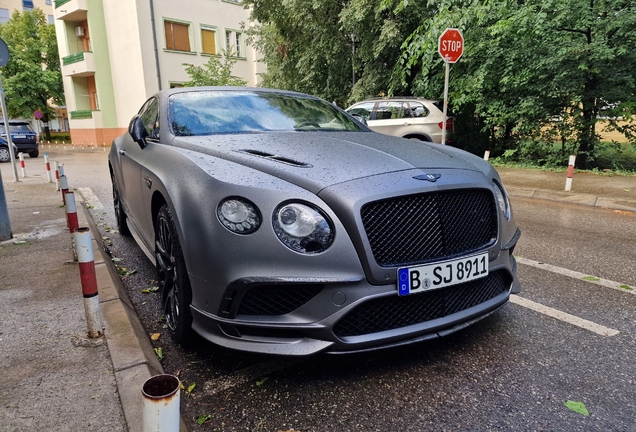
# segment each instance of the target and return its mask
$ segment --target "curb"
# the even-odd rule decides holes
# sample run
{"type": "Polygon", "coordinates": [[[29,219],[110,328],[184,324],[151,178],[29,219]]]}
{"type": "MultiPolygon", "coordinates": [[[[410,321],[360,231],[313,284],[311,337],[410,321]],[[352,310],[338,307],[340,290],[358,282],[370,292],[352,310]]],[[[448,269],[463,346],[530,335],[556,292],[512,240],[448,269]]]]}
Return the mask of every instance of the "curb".
{"type": "Polygon", "coordinates": [[[541,199],[546,200],[564,202],[574,204],[584,205],[625,211],[636,212],[636,200],[624,199],[600,196],[588,194],[530,188],[517,187],[507,186],[506,188],[510,196],[541,199]]]}
{"type": "MultiPolygon", "coordinates": [[[[127,294],[112,262],[105,254],[99,233],[86,206],[82,205],[83,212],[78,212],[79,226],[89,226],[91,231],[100,308],[105,329],[104,333],[113,366],[113,370],[124,415],[129,432],[143,432],[143,401],[141,389],[146,380],[156,375],[165,373],[159,361],[127,294]]],[[[180,431],[186,432],[191,429],[180,415],[180,431]]]]}

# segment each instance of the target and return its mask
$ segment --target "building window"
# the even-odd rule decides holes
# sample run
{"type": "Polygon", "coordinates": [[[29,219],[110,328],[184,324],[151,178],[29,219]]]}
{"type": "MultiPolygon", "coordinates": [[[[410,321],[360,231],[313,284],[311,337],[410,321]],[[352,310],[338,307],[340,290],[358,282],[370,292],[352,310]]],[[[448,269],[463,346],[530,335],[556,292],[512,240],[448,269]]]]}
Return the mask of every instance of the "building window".
{"type": "Polygon", "coordinates": [[[9,20],[10,16],[9,14],[9,10],[5,8],[0,8],[0,24],[4,24],[5,23],[9,20]]]}
{"type": "Polygon", "coordinates": [[[169,85],[170,88],[182,88],[184,87],[183,83],[175,82],[170,82],[169,85]]]}
{"type": "Polygon", "coordinates": [[[32,10],[34,9],[34,5],[32,0],[22,0],[23,8],[23,10],[32,10]]]}
{"type": "Polygon", "coordinates": [[[214,55],[217,54],[216,35],[216,29],[209,27],[201,27],[202,53],[214,55]]]}
{"type": "Polygon", "coordinates": [[[52,5],[52,0],[46,0],[45,4],[48,5],[52,5]]]}
{"type": "Polygon", "coordinates": [[[54,24],[55,19],[54,16],[55,15],[47,15],[48,23],[49,24],[54,24]]]}
{"type": "Polygon", "coordinates": [[[230,30],[226,30],[226,47],[225,45],[226,50],[231,56],[240,57],[244,57],[243,46],[243,33],[238,31],[230,30]]]}
{"type": "Polygon", "coordinates": [[[171,50],[191,52],[190,44],[189,29],[189,24],[170,21],[164,21],[165,34],[166,40],[166,49],[171,50]]]}

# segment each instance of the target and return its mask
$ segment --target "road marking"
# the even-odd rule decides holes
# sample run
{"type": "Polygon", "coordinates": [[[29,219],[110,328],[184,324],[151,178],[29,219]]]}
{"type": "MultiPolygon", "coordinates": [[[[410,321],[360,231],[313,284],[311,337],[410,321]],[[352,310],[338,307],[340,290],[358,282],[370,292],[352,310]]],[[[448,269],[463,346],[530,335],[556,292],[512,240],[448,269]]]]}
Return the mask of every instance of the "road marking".
{"type": "Polygon", "coordinates": [[[90,206],[96,210],[103,210],[104,207],[98,198],[93,192],[91,188],[87,187],[82,187],[78,189],[84,200],[86,204],[90,206]]]}
{"type": "Polygon", "coordinates": [[[576,326],[593,332],[603,336],[614,336],[620,333],[618,330],[612,329],[558,310],[524,298],[514,294],[509,297],[511,302],[551,317],[576,326]]]}
{"type": "Polygon", "coordinates": [[[521,264],[530,266],[548,271],[579,280],[614,289],[627,293],[636,295],[636,289],[626,284],[592,276],[576,271],[563,268],[540,262],[515,256],[516,261],[521,264]]]}

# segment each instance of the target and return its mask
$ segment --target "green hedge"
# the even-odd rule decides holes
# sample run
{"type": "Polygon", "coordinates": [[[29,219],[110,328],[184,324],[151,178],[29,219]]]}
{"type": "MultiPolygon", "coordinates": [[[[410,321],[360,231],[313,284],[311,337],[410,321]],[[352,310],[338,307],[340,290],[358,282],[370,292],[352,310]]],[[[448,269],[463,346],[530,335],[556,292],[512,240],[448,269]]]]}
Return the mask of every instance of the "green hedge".
{"type": "MultiPolygon", "coordinates": [[[[66,142],[71,142],[70,133],[68,132],[50,132],[50,139],[51,143],[55,143],[57,140],[59,143],[66,142]]],[[[44,134],[40,134],[40,143],[46,143],[47,141],[46,137],[44,134]]]]}

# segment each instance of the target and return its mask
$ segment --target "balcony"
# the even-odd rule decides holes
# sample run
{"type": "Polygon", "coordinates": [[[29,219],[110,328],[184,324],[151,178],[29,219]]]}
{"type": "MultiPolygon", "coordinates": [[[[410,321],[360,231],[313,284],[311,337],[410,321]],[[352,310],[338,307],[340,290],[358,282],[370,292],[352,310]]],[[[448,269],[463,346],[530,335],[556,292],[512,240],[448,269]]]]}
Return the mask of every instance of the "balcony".
{"type": "Polygon", "coordinates": [[[80,77],[84,77],[92,75],[95,73],[94,54],[89,51],[82,51],[62,58],[62,72],[63,76],[80,77]]]}
{"type": "Polygon", "coordinates": [[[69,122],[71,128],[84,129],[96,129],[103,128],[103,124],[102,113],[100,110],[78,110],[74,111],[69,111],[69,122]]]}
{"type": "Polygon", "coordinates": [[[87,14],[87,0],[55,0],[55,18],[60,20],[76,22],[86,20],[87,14]]]}

